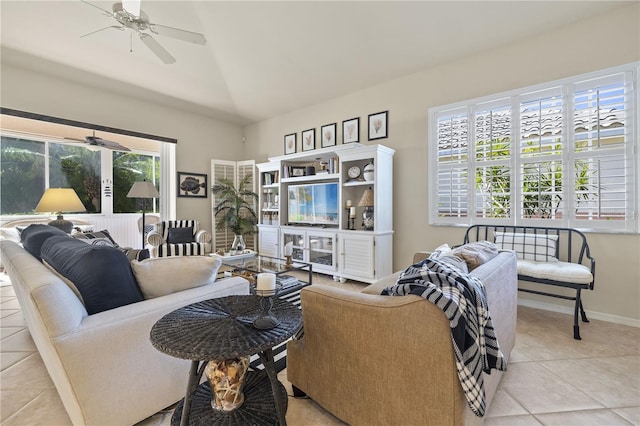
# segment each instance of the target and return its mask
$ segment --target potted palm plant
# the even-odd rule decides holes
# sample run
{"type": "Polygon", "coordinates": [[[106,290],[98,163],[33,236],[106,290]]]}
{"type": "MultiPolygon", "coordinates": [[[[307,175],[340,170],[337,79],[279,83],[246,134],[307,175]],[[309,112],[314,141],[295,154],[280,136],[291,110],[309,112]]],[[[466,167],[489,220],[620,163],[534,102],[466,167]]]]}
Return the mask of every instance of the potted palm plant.
{"type": "Polygon", "coordinates": [[[256,233],[257,216],[255,211],[254,206],[258,199],[258,195],[248,188],[251,180],[251,175],[246,175],[240,182],[237,189],[232,181],[224,178],[218,179],[217,183],[212,187],[212,191],[216,198],[216,205],[214,209],[214,213],[217,219],[216,224],[216,229],[230,229],[234,234],[234,239],[231,248],[232,252],[244,250],[246,246],[244,242],[243,235],[256,233]]]}

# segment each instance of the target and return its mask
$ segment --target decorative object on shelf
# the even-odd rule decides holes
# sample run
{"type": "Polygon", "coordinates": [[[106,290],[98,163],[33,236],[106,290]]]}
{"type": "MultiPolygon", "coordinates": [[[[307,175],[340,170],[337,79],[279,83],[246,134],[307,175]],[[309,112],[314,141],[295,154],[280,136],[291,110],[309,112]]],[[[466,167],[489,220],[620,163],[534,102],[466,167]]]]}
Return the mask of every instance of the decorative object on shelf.
{"type": "Polygon", "coordinates": [[[363,220],[362,225],[364,230],[370,231],[374,231],[374,212],[373,208],[374,204],[373,189],[369,188],[364,191],[363,195],[358,204],[361,207],[365,207],[363,214],[363,220]]]}
{"type": "Polygon", "coordinates": [[[159,193],[153,183],[145,180],[141,182],[134,182],[134,183],[127,195],[128,198],[142,198],[142,248],[143,250],[145,246],[145,224],[146,202],[147,198],[155,198],[159,197],[159,193]]]}
{"type": "Polygon", "coordinates": [[[314,166],[306,166],[304,175],[307,176],[312,176],[316,174],[314,166]]]}
{"type": "Polygon", "coordinates": [[[293,177],[298,177],[305,176],[305,167],[303,166],[291,166],[290,169],[290,176],[293,177]]]}
{"type": "Polygon", "coordinates": [[[337,123],[333,123],[327,125],[321,126],[321,148],[337,145],[336,144],[337,123]]]}
{"type": "Polygon", "coordinates": [[[315,148],[315,128],[307,130],[306,130],[302,132],[302,152],[307,151],[314,150],[315,148]]]}
{"type": "Polygon", "coordinates": [[[328,174],[328,167],[329,163],[328,161],[320,160],[319,163],[321,168],[321,172],[327,172],[328,174]]]}
{"type": "Polygon", "coordinates": [[[69,234],[72,230],[73,226],[72,222],[64,219],[62,213],[65,212],[84,212],[86,209],[73,188],[48,188],[45,191],[35,209],[36,212],[54,212],[58,215],[56,219],[47,224],[58,228],[69,234]]]}
{"type": "Polygon", "coordinates": [[[349,224],[347,229],[350,230],[355,230],[355,226],[356,210],[355,206],[351,206],[350,208],[349,206],[349,224]]]}
{"type": "Polygon", "coordinates": [[[388,137],[388,111],[385,111],[377,113],[371,114],[368,117],[368,140],[373,140],[380,139],[388,137]]]}
{"type": "Polygon", "coordinates": [[[373,161],[371,161],[365,165],[363,171],[363,176],[365,181],[369,182],[373,182],[374,178],[374,166],[373,161]]]}
{"type": "Polygon", "coordinates": [[[240,182],[237,189],[232,181],[224,178],[219,179],[217,184],[212,187],[212,192],[216,198],[216,205],[214,209],[214,213],[217,219],[216,225],[216,229],[229,229],[235,234],[231,249],[234,252],[245,250],[246,246],[244,242],[243,235],[256,233],[257,216],[254,207],[258,201],[258,195],[254,192],[250,190],[252,175],[246,175],[240,182]]]}
{"type": "Polygon", "coordinates": [[[356,117],[342,122],[342,126],[343,128],[342,132],[343,140],[343,144],[351,143],[355,143],[359,142],[359,122],[360,118],[356,117]]]}
{"type": "Polygon", "coordinates": [[[296,153],[296,133],[292,133],[294,134],[289,134],[284,136],[284,155],[296,153]]]}
{"type": "Polygon", "coordinates": [[[349,178],[350,181],[354,181],[358,179],[359,178],[361,174],[361,170],[359,166],[355,165],[348,168],[347,174],[349,178]]]}
{"type": "Polygon", "coordinates": [[[185,197],[206,198],[208,197],[207,186],[207,175],[205,174],[190,173],[184,172],[177,172],[178,190],[178,197],[185,197]]]}
{"type": "Polygon", "coordinates": [[[212,392],[212,397],[211,406],[214,410],[224,412],[230,412],[235,410],[243,404],[244,400],[243,389],[245,376],[250,364],[250,357],[240,357],[226,360],[212,360],[208,362],[205,368],[205,374],[209,382],[212,392]]]}

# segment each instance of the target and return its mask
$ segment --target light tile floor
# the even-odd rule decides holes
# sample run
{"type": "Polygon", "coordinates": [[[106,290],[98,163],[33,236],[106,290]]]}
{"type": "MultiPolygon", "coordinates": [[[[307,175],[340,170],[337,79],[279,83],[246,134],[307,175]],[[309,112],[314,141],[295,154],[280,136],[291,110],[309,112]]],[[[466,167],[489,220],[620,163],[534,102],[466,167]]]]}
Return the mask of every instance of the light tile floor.
{"type": "MultiPolygon", "coordinates": [[[[572,318],[566,315],[523,307],[519,307],[518,316],[517,340],[508,369],[504,376],[484,422],[486,426],[549,425],[574,425],[587,426],[640,425],[640,329],[594,320],[581,327],[582,341],[572,339],[572,318]]],[[[69,425],[70,421],[63,407],[23,321],[20,309],[7,275],[0,273],[0,425],[69,425]]],[[[287,417],[288,425],[341,425],[344,424],[309,399],[295,399],[290,396],[287,417]]],[[[137,426],[170,425],[171,409],[155,414],[137,426]]],[[[314,283],[339,286],[357,291],[363,286],[356,283],[339,284],[324,276],[314,273],[314,283]]],[[[291,388],[284,371],[279,376],[291,396],[291,388]]]]}

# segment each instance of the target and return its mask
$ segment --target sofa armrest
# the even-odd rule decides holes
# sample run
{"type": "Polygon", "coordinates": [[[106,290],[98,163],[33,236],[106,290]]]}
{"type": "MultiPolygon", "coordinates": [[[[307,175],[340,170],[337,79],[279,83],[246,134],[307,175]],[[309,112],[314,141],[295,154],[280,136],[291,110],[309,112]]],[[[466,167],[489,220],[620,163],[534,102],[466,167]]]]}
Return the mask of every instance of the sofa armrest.
{"type": "Polygon", "coordinates": [[[212,236],[210,232],[206,230],[200,230],[195,234],[194,241],[200,243],[210,243],[212,240],[212,236]]]}
{"type": "Polygon", "coordinates": [[[303,339],[288,342],[287,369],[288,380],[322,406],[341,419],[351,424],[397,424],[399,418],[405,420],[405,424],[460,424],[460,419],[452,420],[453,413],[462,413],[465,402],[457,376],[448,320],[438,307],[417,296],[396,297],[365,294],[322,285],[312,285],[301,290],[301,300],[305,332],[303,339]],[[356,397],[344,398],[345,394],[356,397]]]}
{"type": "Polygon", "coordinates": [[[147,243],[153,247],[157,247],[164,243],[164,240],[161,234],[156,231],[152,231],[147,234],[147,243]]]}

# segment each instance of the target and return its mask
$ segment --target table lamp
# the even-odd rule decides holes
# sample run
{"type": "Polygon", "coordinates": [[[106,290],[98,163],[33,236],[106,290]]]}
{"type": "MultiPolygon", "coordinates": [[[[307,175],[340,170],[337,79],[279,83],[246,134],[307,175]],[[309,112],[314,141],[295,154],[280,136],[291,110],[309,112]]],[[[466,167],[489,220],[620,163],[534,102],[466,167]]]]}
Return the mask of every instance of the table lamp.
{"type": "Polygon", "coordinates": [[[374,202],[373,189],[369,188],[364,191],[363,195],[358,204],[361,207],[365,207],[363,214],[363,221],[362,223],[364,230],[373,231],[374,227],[374,209],[373,211],[374,202]]]}
{"type": "Polygon", "coordinates": [[[145,223],[146,201],[147,198],[155,198],[159,197],[159,193],[153,184],[154,183],[144,180],[143,181],[134,183],[127,195],[128,198],[140,198],[143,200],[142,207],[142,249],[144,249],[145,243],[145,223]]]}
{"type": "Polygon", "coordinates": [[[67,233],[71,233],[73,226],[73,222],[63,219],[62,212],[82,212],[87,211],[73,188],[47,188],[44,193],[35,209],[36,212],[57,212],[57,219],[48,223],[48,225],[56,227],[67,233]]]}

